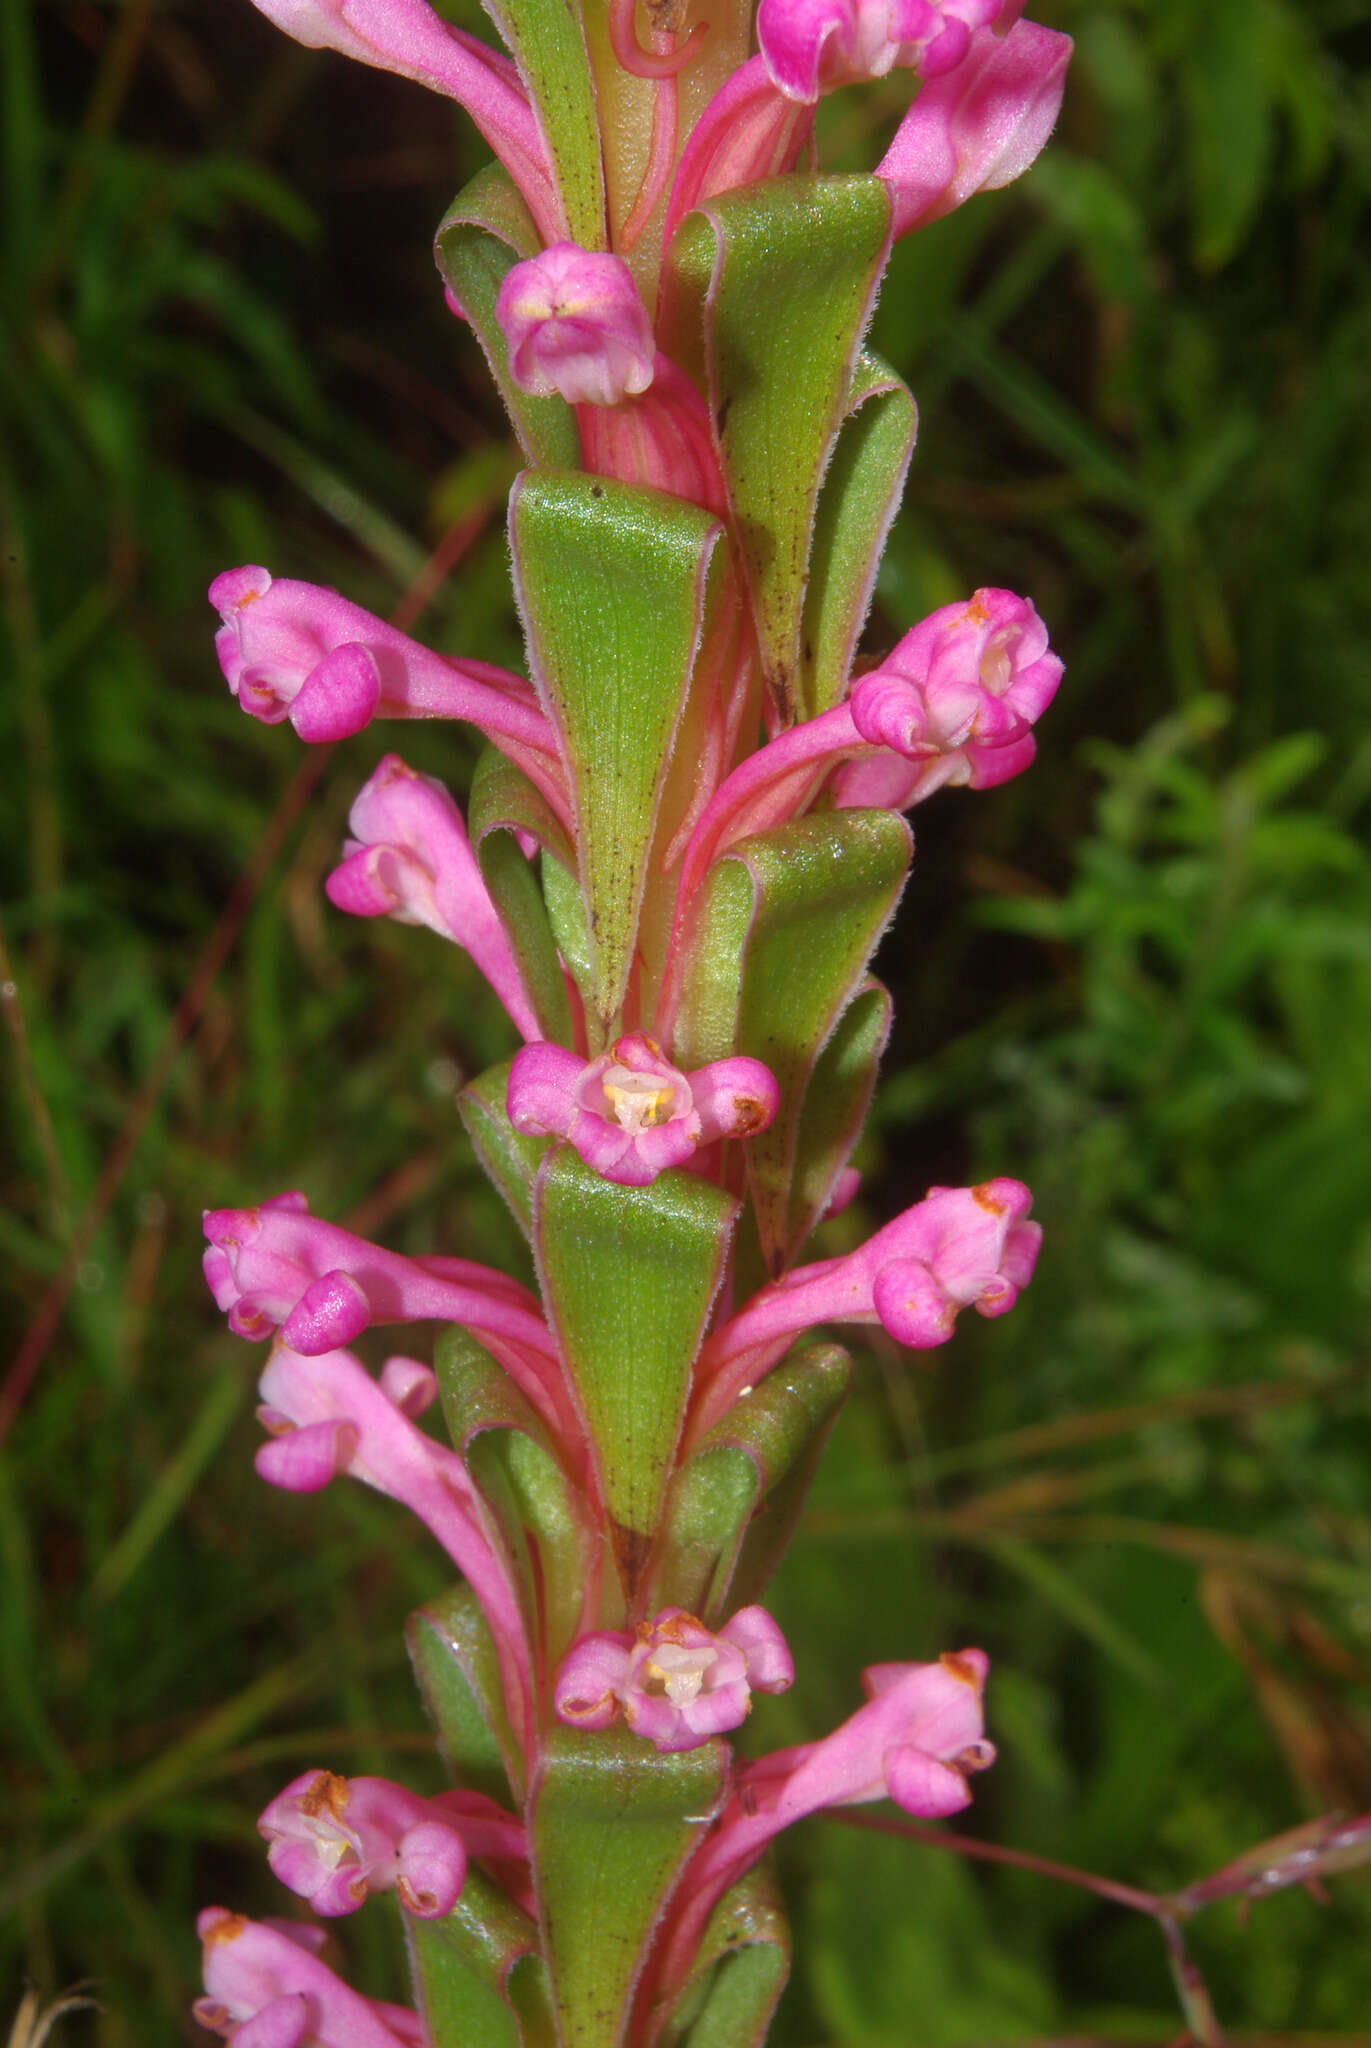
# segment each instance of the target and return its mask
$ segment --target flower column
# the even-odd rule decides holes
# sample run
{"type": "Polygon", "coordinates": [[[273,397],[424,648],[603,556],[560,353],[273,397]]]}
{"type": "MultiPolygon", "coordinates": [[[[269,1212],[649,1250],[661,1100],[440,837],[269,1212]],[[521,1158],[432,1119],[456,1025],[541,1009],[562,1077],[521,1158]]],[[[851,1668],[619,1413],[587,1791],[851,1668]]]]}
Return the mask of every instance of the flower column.
{"type": "Polygon", "coordinates": [[[794,1674],[781,1632],[758,1604],[846,1388],[848,1360],[815,1326],[877,1322],[911,1349],[945,1343],[961,1308],[1002,1314],[1030,1278],[1039,1239],[1018,1181],[936,1190],[846,1258],[800,1263],[813,1228],[853,1194],[850,1164],[889,1025],[889,1000],[868,965],[904,886],[912,842],[903,812],[947,783],[986,788],[1025,767],[1061,670],[1030,603],[986,589],[911,629],[883,666],[852,682],[857,643],[914,440],[913,400],[864,339],[892,239],[1026,168],[1053,125],[1069,46],[1006,0],[912,0],[716,11],[526,0],[490,8],[509,57],[446,25],[423,0],[258,0],[289,34],[400,73],[464,103],[499,156],[452,207],[437,241],[449,302],[480,337],[525,455],[508,527],[531,680],[431,653],[339,596],[248,566],[216,579],[220,660],[243,709],[314,742],[361,731],[373,718],[456,717],[487,737],[466,809],[392,753],[362,789],[328,894],[340,911],[420,922],[469,952],[500,995],[524,1049],[463,1091],[467,1131],[531,1244],[538,1294],[461,1256],[402,1259],[313,1216],[300,1194],[209,1215],[206,1278],[235,1331],[275,1342],[262,1382],[266,1481],[310,1492],[344,1472],[408,1504],[462,1573],[450,1596],[412,1619],[411,1652],[454,1787],[427,1799],[381,1781],[305,1772],[261,1816],[275,1873],[327,1917],[394,1889],[404,1913],[418,2012],[350,1992],[316,1954],[322,1936],[206,1911],[203,2022],[246,2048],[423,2041],[433,2048],[729,2048],[763,2039],[788,1966],[784,1922],[757,1860],[779,1828],[828,1804],[888,1796],[920,1815],[954,1812],[992,1753],[981,1729],[982,1653],[869,1669],[867,1704],[827,1740],[739,1765],[727,1736],[794,1674]],[[902,67],[917,96],[875,175],[800,173],[819,94],[902,67]],[[346,1347],[373,1324],[440,1324],[433,1364],[397,1355],[375,1379],[346,1347]],[[438,1398],[453,1444],[443,1448],[416,1419],[438,1398]]]}

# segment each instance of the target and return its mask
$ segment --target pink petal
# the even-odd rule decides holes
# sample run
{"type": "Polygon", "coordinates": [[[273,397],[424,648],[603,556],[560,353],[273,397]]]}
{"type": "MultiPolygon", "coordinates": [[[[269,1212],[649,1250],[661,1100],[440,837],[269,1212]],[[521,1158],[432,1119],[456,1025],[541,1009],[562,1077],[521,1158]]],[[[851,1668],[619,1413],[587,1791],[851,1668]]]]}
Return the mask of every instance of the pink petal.
{"type": "Polygon", "coordinates": [[[396,1888],[406,1910],[421,1918],[441,1918],[451,1911],[461,1891],[466,1877],[467,1857],[461,1839],[453,1828],[436,1821],[422,1821],[407,1831],[399,1843],[396,1888]]]}
{"type": "Polygon", "coordinates": [[[332,742],[362,731],[375,715],[380,697],[380,675],[376,660],[366,647],[353,643],[334,648],[305,678],[290,708],[290,720],[300,738],[308,742],[332,742]]]}
{"type": "Polygon", "coordinates": [[[317,1356],[351,1342],[368,1327],[372,1314],[366,1293],[357,1280],[344,1270],[326,1273],[308,1285],[281,1326],[281,1339],[292,1349],[306,1356],[317,1356]]]}
{"type": "Polygon", "coordinates": [[[962,1774],[915,1747],[902,1747],[889,1752],[885,1761],[885,1774],[890,1797],[907,1812],[922,1817],[944,1817],[962,1810],[971,1803],[971,1793],[962,1774]]]}
{"type": "Polygon", "coordinates": [[[262,1479],[287,1491],[312,1492],[320,1490],[349,1465],[358,1443],[358,1430],[348,1421],[322,1421],[275,1436],[258,1448],[254,1460],[255,1468],[262,1479]]]}

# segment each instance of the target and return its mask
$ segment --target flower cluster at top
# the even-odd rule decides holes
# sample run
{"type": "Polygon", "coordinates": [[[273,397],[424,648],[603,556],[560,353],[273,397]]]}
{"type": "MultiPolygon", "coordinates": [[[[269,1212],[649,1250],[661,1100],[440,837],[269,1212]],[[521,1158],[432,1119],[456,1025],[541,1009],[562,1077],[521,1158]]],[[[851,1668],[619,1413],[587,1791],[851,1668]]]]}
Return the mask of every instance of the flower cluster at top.
{"type": "MultiPolygon", "coordinates": [[[[670,1881],[598,1967],[596,2038],[644,2048],[671,2034],[716,1909],[782,1827],[829,1806],[888,1797],[919,1816],[955,1813],[993,1752],[983,1733],[981,1651],[868,1668],[865,1704],[827,1738],[738,1763],[726,1738],[795,1676],[789,1648],[758,1594],[846,1383],[846,1355],[811,1335],[831,1325],[877,1327],[909,1351],[945,1345],[962,1309],[999,1317],[1030,1281],[1041,1236],[1018,1180],[936,1188],[854,1248],[814,1259],[808,1237],[855,1196],[854,1150],[889,1026],[889,1001],[869,967],[909,871],[908,811],[948,785],[985,791],[1026,769],[1063,668],[1029,599],[989,587],[937,608],[873,662],[857,651],[914,438],[913,401],[866,347],[866,326],[892,242],[1020,175],[1048,139],[1061,99],[1069,39],[1021,17],[1022,0],[759,0],[588,9],[491,0],[507,55],[444,21],[428,0],[254,0],[289,35],[411,79],[463,105],[501,161],[460,197],[438,238],[448,305],[477,332],[527,460],[510,502],[510,543],[530,676],[426,647],[334,591],[247,565],[215,579],[219,664],[243,711],[315,743],[350,738],[379,718],[460,720],[486,742],[467,805],[389,752],[358,791],[326,894],[340,912],[424,926],[469,954],[506,1010],[520,1049],[461,1094],[468,1133],[528,1239],[536,1289],[460,1255],[392,1253],[313,1213],[302,1192],[206,1213],[206,1281],[236,1334],[273,1343],[261,1381],[262,1479],[307,1494],[344,1473],[408,1506],[460,1572],[470,1603],[437,1632],[499,1768],[501,1798],[463,1784],[425,1798],[383,1780],[304,1772],[260,1816],[273,1872],[326,1918],[393,1890],[410,1924],[421,2014],[359,1997],[323,1963],[313,1931],[206,1911],[203,2024],[248,2048],[447,2042],[427,2005],[423,1929],[480,1893],[516,1953],[542,1956],[566,2040],[590,1991],[558,1948],[564,1784],[593,1805],[597,1755],[641,1772],[692,1769],[670,1881]],[[820,97],[908,72],[910,101],[872,174],[832,179],[812,167],[820,97]],[[440,1326],[435,1362],[393,1355],[375,1376],[350,1347],[374,1326],[440,1326]],[[440,1392],[452,1449],[420,1423],[440,1392]],[[727,1511],[711,1491],[722,1458],[737,1480],[727,1511]]],[[[448,1722],[450,1690],[415,1660],[459,1776],[467,1723],[448,1722]]]]}

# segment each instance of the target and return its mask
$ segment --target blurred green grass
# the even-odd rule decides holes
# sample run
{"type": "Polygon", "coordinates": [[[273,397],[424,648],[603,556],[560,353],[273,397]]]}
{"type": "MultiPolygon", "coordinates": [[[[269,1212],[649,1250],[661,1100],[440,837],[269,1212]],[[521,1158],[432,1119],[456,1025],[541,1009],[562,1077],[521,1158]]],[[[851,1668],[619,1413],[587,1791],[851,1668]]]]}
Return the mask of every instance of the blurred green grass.
{"type": "MultiPolygon", "coordinates": [[[[928,806],[912,891],[881,964],[897,993],[897,1035],[865,1156],[864,1228],[936,1180],[1006,1170],[1030,1180],[1050,1235],[1038,1279],[1011,1319],[961,1334],[929,1367],[873,1349],[776,1595],[803,1674],[756,1732],[768,1744],[811,1735],[850,1709],[861,1663],[976,1640],[991,1650],[998,1767],[979,1784],[974,1830],[1138,1885],[1176,1887],[1314,1811],[1371,1808],[1371,1425],[1364,1374],[1371,1279],[1371,885],[1367,865],[1371,369],[1371,7],[1358,0],[1055,0],[1034,10],[1079,38],[1060,136],[1024,187],[975,203],[898,252],[875,333],[920,396],[924,437],[881,581],[871,646],[977,582],[1031,591],[1069,663],[1033,775],[993,795],[928,806]]],[[[6,1049],[3,1251],[7,1370],[74,1250],[77,1280],[0,1458],[0,1700],[9,1751],[0,2012],[89,1976],[106,2009],[59,2034],[124,2048],[190,2039],[198,1905],[281,1911],[252,1824],[278,1783],[313,1761],[432,1777],[397,1633],[403,1612],[442,1584],[441,1563],[384,1503],[342,1488],[303,1502],[254,1483],[253,1353],[218,1328],[197,1276],[199,1208],[304,1185],[318,1207],[398,1246],[519,1254],[459,1135],[452,1086],[506,1049],[500,1015],[425,934],[333,918],[318,886],[377,745],[365,735],[331,755],[303,809],[294,737],[243,720],[216,676],[202,591],[216,569],[249,558],[414,612],[434,643],[517,660],[499,512],[512,461],[475,349],[442,309],[426,248],[441,208],[479,158],[456,117],[413,87],[290,47],[245,5],[0,1],[4,160],[0,778],[6,1049]],[[194,1026],[177,1058],[177,1006],[208,946],[194,1026]]],[[[775,2038],[785,2048],[977,2048],[996,2041],[1167,2042],[1180,2026],[1155,1930],[1083,1893],[817,1822],[785,1849],[800,1960],[775,2038]]],[[[1367,1880],[1349,1874],[1322,1907],[1300,1892],[1203,1916],[1192,1945],[1240,2041],[1366,2041],[1371,1998],[1367,1880]]],[[[865,165],[896,86],[825,108],[827,161],[865,165]]],[[[395,1992],[394,1929],[377,1908],[344,1930],[357,1979],[395,1992]]],[[[449,735],[415,730],[406,753],[461,785],[467,758],[449,735]]]]}

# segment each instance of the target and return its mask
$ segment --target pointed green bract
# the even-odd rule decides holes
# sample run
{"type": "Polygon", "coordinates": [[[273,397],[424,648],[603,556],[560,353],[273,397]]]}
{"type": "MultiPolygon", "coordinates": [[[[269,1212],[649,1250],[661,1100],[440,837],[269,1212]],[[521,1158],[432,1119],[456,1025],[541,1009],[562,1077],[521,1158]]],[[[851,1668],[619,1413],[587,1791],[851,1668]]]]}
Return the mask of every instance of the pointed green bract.
{"type": "Polygon", "coordinates": [[[763,1259],[772,1275],[782,1270],[791,1241],[791,1198],[801,1118],[814,1065],[866,972],[868,961],[895,907],[910,861],[913,839],[903,817],[887,811],[848,810],[812,815],[738,843],[712,870],[690,946],[698,966],[677,1022],[675,1050],[687,1068],[737,1052],[764,1061],[781,1087],[781,1106],[770,1127],[747,1140],[746,1159],[763,1259]]]}
{"type": "Polygon", "coordinates": [[[468,826],[483,878],[496,905],[519,970],[520,979],[544,1037],[567,1043],[572,1035],[570,1007],[558,952],[535,868],[521,848],[515,833],[526,833],[561,859],[573,859],[564,834],[545,799],[530,781],[494,747],[485,749],[477,763],[469,804],[468,826]]]}
{"type": "Polygon", "coordinates": [[[546,1446],[524,1431],[492,1428],[479,1433],[471,1441],[466,1458],[472,1478],[500,1524],[522,1582],[523,1603],[530,1640],[539,1645],[549,1667],[559,1662],[582,1629],[587,1594],[592,1578],[594,1543],[559,1463],[546,1446]]]}
{"type": "Polygon", "coordinates": [[[435,243],[437,265],[478,339],[527,460],[538,467],[573,467],[580,459],[579,435],[573,410],[558,396],[537,397],[522,390],[510,377],[507,345],[494,311],[500,286],[515,262],[536,255],[542,246],[538,231],[510,176],[498,162],[487,166],[458,195],[439,227],[435,243]]]}
{"type": "Polygon", "coordinates": [[[822,1216],[832,1194],[836,1177],[846,1164],[865,1121],[890,1028],[892,1004],[886,988],[874,981],[859,991],[844,1012],[816,1062],[803,1101],[796,1135],[794,1172],[790,1191],[787,1263],[793,1262],[822,1216]]]}
{"type": "Polygon", "coordinates": [[[505,1199],[526,1237],[532,1232],[532,1185],[549,1143],[549,1139],[526,1136],[516,1131],[508,1119],[506,1104],[509,1074],[513,1056],[484,1072],[460,1091],[457,1100],[462,1122],[487,1175],[505,1199]]]}
{"type": "Polygon", "coordinates": [[[532,1407],[489,1353],[460,1326],[449,1326],[435,1347],[435,1366],[448,1430],[481,1496],[498,1525],[514,1568],[529,1641],[540,1645],[546,1662],[558,1661],[579,1629],[592,1561],[591,1537],[578,1497],[532,1407]]]}
{"type": "Polygon", "coordinates": [[[815,524],[809,583],[803,609],[800,697],[803,717],[812,718],[840,701],[845,694],[889,528],[900,501],[917,433],[917,413],[912,395],[893,371],[871,354],[863,350],[819,501],[815,524]]]}
{"type": "Polygon", "coordinates": [[[493,1639],[473,1591],[461,1583],[409,1616],[406,1633],[412,1666],[444,1760],[453,1779],[509,1805],[512,1785],[519,1780],[519,1756],[504,1710],[498,1659],[493,1639]]]}
{"type": "Polygon", "coordinates": [[[736,1204],[725,1192],[700,1178],[672,1171],[647,1188],[622,1187],[601,1179],[566,1147],[550,1152],[534,1192],[535,1248],[543,1294],[592,1443],[600,1488],[612,1524],[626,1586],[635,1583],[656,1530],[667,1478],[676,1450],[693,1363],[719,1280],[736,1204]]]}
{"type": "Polygon", "coordinates": [[[545,708],[562,735],[572,783],[594,985],[593,1005],[606,1031],[622,1004],[633,960],[647,864],[666,770],[698,652],[708,566],[720,528],[709,514],[678,499],[583,474],[525,473],[516,483],[509,511],[516,589],[529,645],[530,664],[545,708]]]}
{"type": "Polygon", "coordinates": [[[460,2041],[463,2048],[531,2048],[506,1988],[515,1966],[538,1950],[538,1930],[533,1920],[478,1870],[469,1867],[461,1895],[451,1913],[437,1922],[402,1915],[419,2004],[432,2041],[460,2041]]]}
{"type": "Polygon", "coordinates": [[[789,1930],[770,1869],[765,1864],[749,1873],[723,1897],[712,1915],[699,1951],[694,1975],[680,2006],[685,2024],[664,2036],[668,2048],[679,2042],[682,2048],[756,2048],[763,2042],[790,1969],[789,1930]]]}
{"type": "Polygon", "coordinates": [[[762,1504],[745,1529],[735,1564],[729,1599],[734,1608],[755,1602],[764,1591],[790,1541],[824,1449],[845,1399],[852,1372],[851,1356],[837,1344],[808,1344],[796,1348],[753,1394],[745,1396],[706,1439],[704,1447],[736,1439],[752,1446],[767,1476],[762,1504]]]}
{"type": "Polygon", "coordinates": [[[545,849],[542,860],[542,883],[550,927],[560,954],[575,983],[584,1009],[592,1016],[595,969],[584,897],[573,869],[545,849]]]}
{"type": "Polygon", "coordinates": [[[716,1739],[689,1753],[664,1756],[623,1728],[593,1734],[561,1728],[550,1731],[531,1803],[530,1829],[539,1877],[540,1906],[558,2016],[561,2048],[620,2048],[644,1957],[685,1864],[721,1805],[727,1769],[728,1748],[716,1739]]]}
{"type": "Polygon", "coordinates": [[[594,89],[579,7],[568,5],[566,0],[481,0],[485,10],[515,58],[548,149],[565,212],[569,238],[592,250],[606,247],[605,193],[594,89]]]}
{"type": "Polygon", "coordinates": [[[664,1539],[647,1606],[652,1609],[674,1604],[698,1615],[709,1626],[718,1628],[737,1607],[755,1600],[761,1591],[756,1562],[763,1552],[755,1543],[745,1600],[739,1597],[734,1583],[744,1549],[756,1529],[771,1548],[778,1521],[789,1531],[824,1442],[846,1393],[852,1365],[838,1346],[814,1345],[799,1349],[754,1390],[740,1398],[724,1419],[699,1443],[673,1479],[664,1514],[664,1539]],[[803,1475],[798,1486],[787,1486],[797,1470],[803,1475]]]}
{"type": "Polygon", "coordinates": [[[764,667],[785,722],[794,722],[800,707],[801,629],[818,491],[852,388],[854,368],[890,246],[890,199],[877,177],[794,176],[763,181],[711,200],[682,224],[671,252],[683,305],[704,322],[709,403],[735,525],[746,565],[764,667]]]}
{"type": "Polygon", "coordinates": [[[663,1521],[662,1561],[645,1604],[652,1610],[680,1606],[714,1628],[726,1620],[725,1603],[744,1527],[756,1503],[760,1485],[758,1469],[746,1452],[727,1445],[698,1452],[674,1477],[663,1521]]]}

